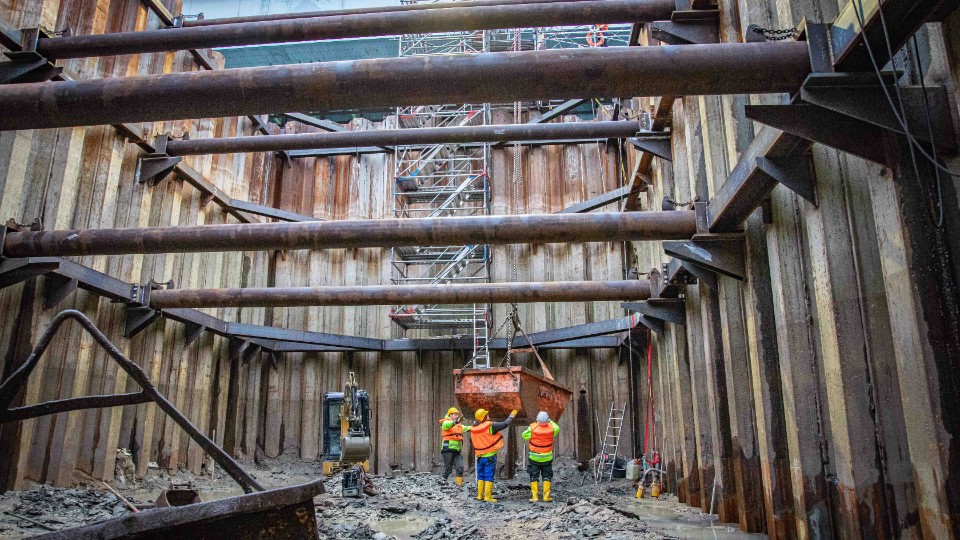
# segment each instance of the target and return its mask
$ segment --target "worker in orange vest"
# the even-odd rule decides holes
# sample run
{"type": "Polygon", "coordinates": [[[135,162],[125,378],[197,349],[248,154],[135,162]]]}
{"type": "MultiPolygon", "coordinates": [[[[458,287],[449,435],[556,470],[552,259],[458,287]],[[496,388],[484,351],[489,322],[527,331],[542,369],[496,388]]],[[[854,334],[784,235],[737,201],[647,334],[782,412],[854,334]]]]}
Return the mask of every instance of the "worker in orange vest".
{"type": "Polygon", "coordinates": [[[442,437],[441,454],[443,465],[443,471],[442,476],[445,483],[455,465],[456,471],[455,482],[458,487],[463,485],[463,460],[461,454],[463,439],[463,430],[461,413],[457,408],[451,407],[444,418],[440,420],[441,433],[442,437]]]}
{"type": "Polygon", "coordinates": [[[537,414],[537,422],[532,423],[520,436],[529,442],[528,471],[532,493],[531,502],[538,502],[538,482],[542,477],[543,483],[543,502],[552,502],[551,493],[551,484],[553,477],[553,471],[552,467],[554,439],[558,436],[560,429],[558,424],[550,419],[547,412],[542,411],[537,414]]]}
{"type": "Polygon", "coordinates": [[[476,469],[478,488],[477,500],[482,500],[488,502],[498,502],[493,497],[493,486],[496,467],[497,453],[503,446],[503,437],[501,431],[511,425],[518,411],[514,409],[506,420],[499,422],[492,422],[489,418],[489,412],[481,407],[475,413],[475,418],[478,423],[470,428],[471,440],[477,460],[476,469]]]}

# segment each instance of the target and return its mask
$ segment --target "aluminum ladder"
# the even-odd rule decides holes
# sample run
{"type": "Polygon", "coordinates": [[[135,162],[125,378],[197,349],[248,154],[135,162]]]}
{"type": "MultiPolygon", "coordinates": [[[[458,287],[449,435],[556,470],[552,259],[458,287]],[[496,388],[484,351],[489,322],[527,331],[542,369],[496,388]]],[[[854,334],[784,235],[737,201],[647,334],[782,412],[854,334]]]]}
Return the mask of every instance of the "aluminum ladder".
{"type": "Polygon", "coordinates": [[[604,481],[610,481],[612,477],[625,415],[626,404],[621,408],[616,408],[615,402],[611,402],[611,406],[608,415],[608,420],[602,442],[601,451],[596,460],[595,473],[595,484],[604,481]]]}

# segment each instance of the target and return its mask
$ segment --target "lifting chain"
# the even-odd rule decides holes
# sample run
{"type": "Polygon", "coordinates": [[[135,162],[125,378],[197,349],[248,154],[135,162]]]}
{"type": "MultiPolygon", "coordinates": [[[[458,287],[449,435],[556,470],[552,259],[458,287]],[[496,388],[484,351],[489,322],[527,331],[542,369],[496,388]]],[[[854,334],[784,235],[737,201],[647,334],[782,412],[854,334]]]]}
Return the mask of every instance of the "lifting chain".
{"type": "Polygon", "coordinates": [[[780,29],[768,29],[757,26],[755,26],[750,29],[756,33],[763,35],[767,41],[777,41],[795,38],[799,35],[799,30],[796,28],[780,29]]]}

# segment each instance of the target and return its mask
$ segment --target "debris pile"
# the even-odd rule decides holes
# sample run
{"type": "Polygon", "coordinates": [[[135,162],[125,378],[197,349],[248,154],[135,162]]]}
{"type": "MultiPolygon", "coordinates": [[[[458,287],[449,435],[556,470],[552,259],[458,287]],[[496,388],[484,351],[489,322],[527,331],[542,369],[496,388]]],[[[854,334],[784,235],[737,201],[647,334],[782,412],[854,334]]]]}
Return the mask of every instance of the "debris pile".
{"type": "Polygon", "coordinates": [[[74,488],[54,488],[42,486],[37,489],[15,492],[10,492],[0,495],[0,535],[9,536],[35,535],[97,522],[130,513],[130,509],[112,493],[84,487],[74,488]]]}

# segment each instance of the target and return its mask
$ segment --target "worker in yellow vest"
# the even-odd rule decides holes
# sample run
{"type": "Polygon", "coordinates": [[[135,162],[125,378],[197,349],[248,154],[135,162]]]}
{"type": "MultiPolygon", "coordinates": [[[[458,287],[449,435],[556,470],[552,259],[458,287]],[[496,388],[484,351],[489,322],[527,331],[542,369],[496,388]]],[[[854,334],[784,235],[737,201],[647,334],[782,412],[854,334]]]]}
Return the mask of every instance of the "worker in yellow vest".
{"type": "Polygon", "coordinates": [[[443,471],[442,476],[445,483],[455,465],[456,471],[455,482],[458,487],[463,485],[463,460],[461,454],[463,435],[462,417],[460,412],[456,407],[451,407],[444,418],[440,420],[441,433],[442,437],[441,454],[443,465],[443,471]]]}
{"type": "Polygon", "coordinates": [[[498,502],[492,496],[493,491],[494,477],[496,469],[497,453],[503,446],[503,437],[501,431],[511,425],[518,411],[514,409],[506,420],[499,422],[492,422],[486,409],[480,408],[475,413],[475,418],[478,423],[470,428],[471,440],[477,460],[476,469],[478,488],[477,500],[482,500],[488,502],[498,502]]]}
{"type": "Polygon", "coordinates": [[[531,502],[538,502],[538,480],[543,479],[543,502],[552,502],[551,493],[551,484],[553,477],[553,471],[552,467],[554,439],[558,436],[560,429],[558,424],[550,419],[547,412],[542,411],[537,414],[537,422],[531,424],[521,435],[523,439],[529,441],[528,471],[532,493],[531,502]]]}

